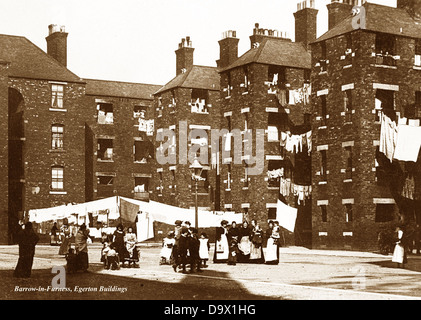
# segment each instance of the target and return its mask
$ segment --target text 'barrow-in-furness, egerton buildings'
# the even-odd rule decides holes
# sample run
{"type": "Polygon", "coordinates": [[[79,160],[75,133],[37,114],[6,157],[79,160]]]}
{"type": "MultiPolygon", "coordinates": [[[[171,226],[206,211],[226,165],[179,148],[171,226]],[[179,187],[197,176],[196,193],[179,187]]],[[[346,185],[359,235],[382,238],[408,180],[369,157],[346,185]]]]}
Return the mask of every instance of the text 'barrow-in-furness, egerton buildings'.
{"type": "Polygon", "coordinates": [[[190,37],[183,38],[176,51],[176,77],[163,86],[81,79],[67,69],[67,32],[51,25],[46,54],[26,39],[0,35],[0,102],[3,121],[0,162],[3,196],[0,201],[1,242],[8,243],[14,224],[30,209],[44,208],[74,202],[78,203],[118,195],[145,200],[150,199],[185,208],[195,207],[194,183],[191,179],[190,162],[177,161],[192,149],[204,168],[198,191],[198,206],[210,210],[243,212],[247,219],[257,219],[265,227],[269,219],[275,219],[278,199],[299,210],[294,236],[285,234],[287,243],[311,247],[368,250],[376,248],[378,232],[400,220],[410,223],[419,222],[419,161],[405,162],[387,159],[381,151],[380,136],[383,113],[392,118],[416,121],[421,110],[421,49],[421,1],[398,1],[397,8],[365,3],[357,10],[358,1],[332,1],[328,6],[329,30],[317,39],[317,12],[313,1],[300,2],[295,13],[295,43],[282,33],[255,25],[250,40],[250,50],[239,56],[236,31],[226,31],[219,42],[220,54],[216,67],[194,65],[194,49],[190,37]],[[178,160],[173,163],[160,163],[155,155],[163,151],[178,160]],[[157,136],[169,129],[175,133],[170,142],[157,140],[157,136]],[[217,140],[219,145],[212,144],[211,132],[226,129],[217,140]],[[262,170],[255,174],[251,158],[257,161],[262,170]],[[207,136],[194,136],[198,129],[207,136]],[[257,157],[261,144],[265,151],[257,157]],[[251,145],[251,154],[244,151],[251,145]]]}

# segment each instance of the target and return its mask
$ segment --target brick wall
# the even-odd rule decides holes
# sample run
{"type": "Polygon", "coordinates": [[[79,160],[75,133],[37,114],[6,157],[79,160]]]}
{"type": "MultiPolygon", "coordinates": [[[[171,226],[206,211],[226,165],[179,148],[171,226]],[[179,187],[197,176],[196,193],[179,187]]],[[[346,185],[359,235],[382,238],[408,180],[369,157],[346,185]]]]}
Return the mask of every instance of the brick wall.
{"type": "Polygon", "coordinates": [[[0,137],[3,137],[0,141],[0,178],[1,180],[0,185],[2,197],[0,199],[0,244],[7,244],[9,240],[8,223],[9,225],[8,212],[8,143],[7,139],[8,133],[8,87],[7,83],[8,79],[7,72],[7,65],[0,64],[0,113],[0,120],[2,124],[0,131],[0,137]]]}

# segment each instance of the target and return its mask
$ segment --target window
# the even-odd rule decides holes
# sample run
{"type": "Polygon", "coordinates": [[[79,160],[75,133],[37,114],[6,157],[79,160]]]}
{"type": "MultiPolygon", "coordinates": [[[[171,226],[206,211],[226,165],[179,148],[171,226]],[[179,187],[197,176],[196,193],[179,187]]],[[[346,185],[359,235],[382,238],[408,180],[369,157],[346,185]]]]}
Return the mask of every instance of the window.
{"type": "Polygon", "coordinates": [[[148,142],[144,141],[134,141],[133,152],[134,150],[134,161],[136,162],[143,163],[147,163],[147,160],[150,155],[150,147],[148,142]]]}
{"type": "Polygon", "coordinates": [[[416,41],[415,48],[415,60],[414,65],[418,67],[421,67],[421,39],[417,39],[416,41]]]}
{"type": "Polygon", "coordinates": [[[305,69],[304,72],[304,82],[306,83],[310,83],[311,81],[311,69],[305,69]]]}
{"type": "Polygon", "coordinates": [[[158,191],[158,195],[162,196],[163,192],[164,185],[163,178],[163,173],[162,171],[158,173],[159,175],[159,186],[157,187],[158,191]]]}
{"type": "Polygon", "coordinates": [[[320,208],[321,208],[321,212],[322,222],[328,222],[327,206],[328,205],[321,205],[320,208]]]}
{"type": "Polygon", "coordinates": [[[97,179],[97,184],[103,186],[112,186],[114,183],[114,176],[109,176],[103,175],[105,176],[98,176],[97,179]]]}
{"type": "Polygon", "coordinates": [[[232,118],[231,116],[227,116],[226,119],[227,119],[227,123],[228,131],[231,132],[232,130],[232,118]]]}
{"type": "Polygon", "coordinates": [[[149,177],[135,177],[135,186],[134,190],[135,194],[138,193],[144,193],[149,192],[149,177]]]}
{"type": "Polygon", "coordinates": [[[209,187],[210,185],[208,179],[208,170],[203,169],[201,173],[201,178],[203,178],[199,181],[198,182],[198,193],[209,193],[209,187]]]}
{"type": "Polygon", "coordinates": [[[268,160],[268,187],[273,188],[279,188],[280,186],[280,181],[282,174],[283,176],[284,171],[283,166],[284,168],[284,162],[281,160],[268,160]]]}
{"type": "Polygon", "coordinates": [[[283,131],[287,130],[288,124],[288,119],[287,114],[283,113],[269,113],[268,116],[268,141],[279,141],[280,132],[283,131]]]}
{"type": "Polygon", "coordinates": [[[321,181],[327,181],[327,150],[321,150],[320,153],[320,171],[321,181]]]}
{"type": "Polygon", "coordinates": [[[352,122],[352,115],[353,105],[352,94],[352,90],[347,90],[343,93],[345,94],[344,99],[344,104],[345,118],[345,122],[352,122]]]}
{"type": "Polygon", "coordinates": [[[248,188],[249,186],[249,176],[248,172],[249,168],[247,163],[245,161],[244,166],[244,177],[243,188],[248,188]]]}
{"type": "Polygon", "coordinates": [[[228,164],[227,167],[227,190],[231,190],[231,185],[232,171],[231,164],[228,164]]]}
{"type": "Polygon", "coordinates": [[[63,107],[64,89],[64,85],[52,84],[51,88],[52,92],[52,102],[51,107],[53,108],[57,108],[62,109],[63,107]]]}
{"type": "Polygon", "coordinates": [[[277,216],[277,208],[270,208],[266,209],[268,210],[268,220],[276,220],[277,216]]]}
{"type": "Polygon", "coordinates": [[[163,115],[163,111],[164,107],[162,101],[162,97],[159,97],[158,100],[158,107],[157,109],[158,113],[158,117],[162,117],[163,115]]]}
{"type": "Polygon", "coordinates": [[[207,114],[209,112],[207,102],[208,104],[208,91],[203,89],[194,89],[192,90],[191,99],[191,112],[194,113],[203,113],[207,114]]]}
{"type": "Polygon", "coordinates": [[[271,65],[268,68],[268,82],[270,82],[274,87],[278,88],[282,88],[285,86],[286,82],[286,68],[281,66],[271,65]]]}
{"type": "Polygon", "coordinates": [[[98,115],[97,113],[98,119],[98,124],[113,124],[114,122],[113,109],[113,105],[109,103],[98,103],[97,106],[98,115]]]}
{"type": "Polygon", "coordinates": [[[321,124],[322,126],[326,126],[327,124],[327,102],[326,95],[322,95],[321,98],[321,124]]]}
{"type": "Polygon", "coordinates": [[[394,57],[396,39],[394,35],[379,33],[376,36],[376,64],[377,65],[395,66],[396,64],[394,57]]]}
{"type": "Polygon", "coordinates": [[[320,68],[320,72],[327,72],[327,50],[326,43],[325,41],[320,43],[321,47],[321,51],[320,68]]]}
{"type": "Polygon", "coordinates": [[[244,84],[242,86],[244,87],[245,91],[246,92],[247,92],[250,84],[249,73],[249,68],[248,66],[244,66],[243,68],[244,76],[244,84]]]}
{"type": "Polygon", "coordinates": [[[232,92],[232,86],[231,73],[229,72],[226,73],[227,77],[226,79],[227,81],[227,87],[222,90],[227,93],[226,97],[229,98],[231,96],[232,92]]]}
{"type": "Polygon", "coordinates": [[[51,172],[51,189],[54,190],[64,190],[64,168],[62,167],[57,167],[59,166],[55,167],[52,167],[51,172]]]}
{"type": "Polygon", "coordinates": [[[171,174],[171,190],[172,188],[171,193],[174,194],[175,194],[176,188],[176,170],[170,170],[171,174]]]}
{"type": "Polygon", "coordinates": [[[112,161],[113,159],[113,140],[111,139],[98,139],[98,149],[97,154],[98,160],[105,161],[112,161]]]}
{"type": "Polygon", "coordinates": [[[353,166],[352,161],[352,148],[351,146],[343,148],[345,149],[346,168],[346,179],[348,180],[352,179],[353,166]]]}
{"type": "Polygon", "coordinates": [[[376,211],[375,222],[389,222],[394,220],[394,213],[395,205],[393,204],[377,204],[376,207],[376,211]]]}
{"type": "Polygon", "coordinates": [[[146,119],[147,106],[134,106],[133,115],[134,119],[146,119]]]}
{"type": "Polygon", "coordinates": [[[345,204],[345,218],[346,222],[352,222],[353,220],[353,208],[352,204],[345,204]]]}
{"type": "Polygon", "coordinates": [[[52,142],[51,147],[52,145],[52,150],[63,150],[64,125],[63,127],[63,125],[55,124],[56,125],[52,125],[51,131],[52,137],[52,142]]]}
{"type": "Polygon", "coordinates": [[[381,120],[381,116],[382,112],[392,119],[395,119],[396,115],[395,110],[395,92],[391,90],[376,89],[376,93],[375,104],[375,109],[377,110],[376,115],[376,119],[374,120],[378,122],[381,120]]]}

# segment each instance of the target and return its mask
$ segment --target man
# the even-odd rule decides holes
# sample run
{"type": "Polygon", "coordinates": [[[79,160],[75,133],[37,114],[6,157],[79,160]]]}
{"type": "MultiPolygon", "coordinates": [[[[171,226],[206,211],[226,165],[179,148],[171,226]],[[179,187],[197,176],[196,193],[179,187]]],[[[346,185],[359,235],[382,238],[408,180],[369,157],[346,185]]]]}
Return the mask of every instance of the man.
{"type": "Polygon", "coordinates": [[[87,229],[86,225],[82,223],[79,230],[76,235],[75,240],[75,244],[77,256],[78,264],[78,269],[83,271],[84,272],[88,272],[89,263],[88,254],[88,245],[87,241],[89,236],[89,229],[87,229]]]}
{"type": "Polygon", "coordinates": [[[14,277],[21,278],[29,278],[31,275],[31,273],[35,251],[35,247],[39,239],[38,235],[34,231],[31,222],[27,222],[18,232],[16,236],[16,239],[19,246],[19,260],[14,272],[14,277]]]}

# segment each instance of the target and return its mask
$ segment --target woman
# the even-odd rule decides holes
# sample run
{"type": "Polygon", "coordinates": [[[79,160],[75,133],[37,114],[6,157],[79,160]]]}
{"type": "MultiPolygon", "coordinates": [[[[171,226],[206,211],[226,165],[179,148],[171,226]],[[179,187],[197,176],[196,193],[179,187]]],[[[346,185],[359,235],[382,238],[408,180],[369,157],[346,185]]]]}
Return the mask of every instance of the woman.
{"type": "Polygon", "coordinates": [[[87,272],[89,265],[88,251],[88,247],[89,229],[87,229],[86,225],[82,224],[79,229],[75,237],[75,247],[76,249],[78,270],[80,270],[84,272],[87,272]]]}
{"type": "Polygon", "coordinates": [[[264,262],[263,247],[263,231],[260,226],[257,222],[256,220],[252,220],[252,225],[253,227],[250,239],[251,241],[251,245],[250,262],[253,263],[257,263],[259,264],[264,262]]]}
{"type": "Polygon", "coordinates": [[[137,236],[136,235],[133,231],[133,227],[129,227],[127,232],[124,237],[124,240],[127,252],[127,260],[130,267],[131,263],[135,263],[139,261],[138,256],[136,249],[137,236]]]}
{"type": "Polygon", "coordinates": [[[119,256],[119,260],[124,263],[125,258],[129,255],[128,254],[125,246],[124,237],[125,235],[123,227],[124,228],[122,224],[119,224],[116,230],[113,235],[113,244],[119,256]]]}
{"type": "Polygon", "coordinates": [[[250,259],[251,249],[251,243],[250,238],[251,234],[251,230],[247,221],[244,221],[242,227],[241,229],[240,227],[240,238],[238,246],[239,250],[238,257],[238,262],[243,263],[248,263],[250,259]]]}
{"type": "Polygon", "coordinates": [[[279,232],[275,226],[274,222],[273,221],[269,221],[269,227],[267,231],[266,232],[267,241],[267,245],[265,257],[265,263],[268,264],[273,264],[275,265],[279,263],[279,256],[278,239],[277,239],[279,232]]]}
{"type": "Polygon", "coordinates": [[[16,267],[14,273],[14,277],[23,278],[29,278],[31,275],[31,273],[35,251],[35,247],[39,239],[38,235],[34,231],[31,222],[27,222],[22,229],[19,230],[17,234],[17,242],[19,246],[19,259],[16,267]]]}
{"type": "Polygon", "coordinates": [[[399,269],[400,267],[404,268],[406,263],[407,263],[407,259],[406,250],[404,242],[404,232],[401,227],[397,227],[396,230],[396,243],[393,255],[392,262],[396,262],[399,269]]]}
{"type": "Polygon", "coordinates": [[[221,227],[216,228],[216,239],[215,248],[214,259],[214,263],[225,263],[228,261],[229,253],[229,248],[227,236],[228,232],[227,225],[228,225],[228,221],[224,220],[222,221],[221,222],[221,227]]]}
{"type": "Polygon", "coordinates": [[[59,230],[57,226],[57,222],[54,222],[52,229],[51,227],[50,236],[50,244],[51,246],[59,244],[58,243],[58,237],[57,233],[59,230]]]}
{"type": "Polygon", "coordinates": [[[68,252],[70,248],[71,244],[71,240],[72,234],[70,226],[66,223],[60,228],[61,232],[63,235],[63,241],[59,249],[59,255],[66,255],[68,252]]]}
{"type": "Polygon", "coordinates": [[[238,245],[240,233],[238,228],[236,227],[236,223],[237,222],[233,221],[229,230],[227,238],[228,238],[229,250],[228,265],[236,265],[237,261],[238,251],[238,245]]]}

